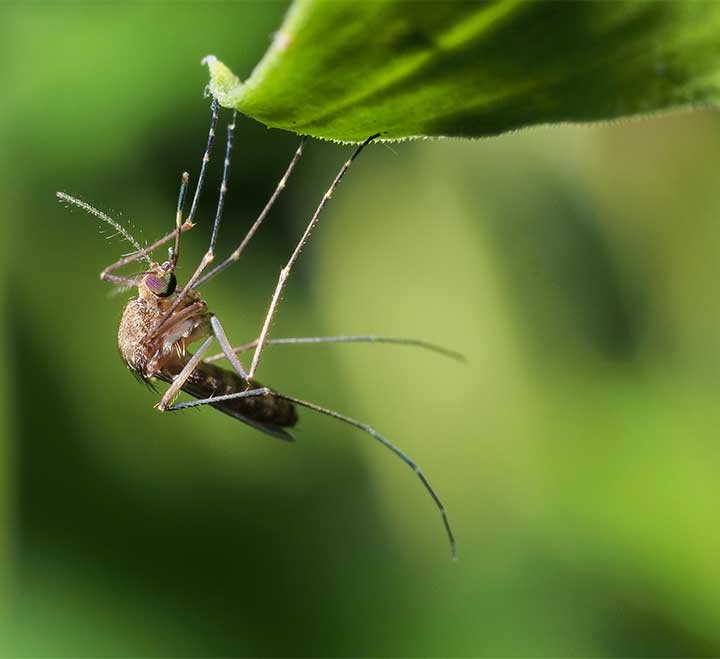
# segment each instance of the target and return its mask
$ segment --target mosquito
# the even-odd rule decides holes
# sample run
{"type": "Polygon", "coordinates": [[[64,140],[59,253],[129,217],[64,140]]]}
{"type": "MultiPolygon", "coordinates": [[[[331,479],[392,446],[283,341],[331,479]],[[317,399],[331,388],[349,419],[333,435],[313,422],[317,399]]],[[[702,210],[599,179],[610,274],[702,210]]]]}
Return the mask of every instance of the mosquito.
{"type": "Polygon", "coordinates": [[[218,100],[213,98],[210,130],[189,212],[184,218],[189,179],[188,172],[182,173],[174,230],[145,248],[120,224],[107,214],[85,202],[64,192],[56,192],[59,200],[78,207],[113,227],[135,249],[100,272],[101,279],[123,289],[137,289],[137,296],[129,300],[123,311],[118,332],[118,345],[123,361],[139,380],[149,383],[159,380],[170,384],[155,408],[167,412],[208,405],[276,438],[291,441],[295,439],[289,431],[298,421],[297,407],[305,408],[338,420],[363,431],[391,451],[413,470],[440,512],[452,555],[456,559],[456,544],[445,507],[418,464],[393,443],[368,424],[319,405],[273,390],[261,384],[254,378],[265,347],[269,345],[292,344],[371,342],[409,345],[424,348],[461,361],[462,355],[430,343],[418,340],[377,336],[350,336],[269,338],[270,328],[289,275],[326,205],[355,159],[379,134],[372,135],[357,147],[332,181],[285,266],[281,270],[267,313],[257,339],[236,347],[232,346],[218,317],[212,313],[198,291],[199,287],[236,262],[264,221],[302,155],[306,137],[302,139],[290,163],[265,206],[242,241],[228,257],[212,267],[228,184],[236,116],[234,112],[228,125],[223,173],[209,247],[188,282],[179,290],[175,272],[180,258],[183,233],[195,226],[195,217],[215,139],[218,116],[218,100]],[[137,261],[144,261],[147,267],[142,273],[126,276],[115,274],[118,269],[137,261]],[[152,251],[173,241],[166,260],[161,263],[151,260],[152,251]],[[253,349],[250,365],[246,370],[238,355],[253,349]],[[219,344],[221,353],[205,357],[213,340],[219,344]],[[181,390],[195,399],[187,402],[174,402],[181,390]],[[226,358],[233,370],[222,368],[213,363],[226,358]],[[199,342],[199,346],[191,353],[189,347],[199,342]]]}

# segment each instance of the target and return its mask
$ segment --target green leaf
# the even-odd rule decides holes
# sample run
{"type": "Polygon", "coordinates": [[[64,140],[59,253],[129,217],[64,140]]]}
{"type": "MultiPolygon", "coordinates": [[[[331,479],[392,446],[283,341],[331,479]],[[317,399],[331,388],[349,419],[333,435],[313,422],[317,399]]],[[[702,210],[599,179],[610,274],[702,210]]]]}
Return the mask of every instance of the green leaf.
{"type": "Polygon", "coordinates": [[[717,101],[720,97],[720,2],[703,0],[546,2],[507,0],[472,2],[385,0],[295,0],[264,58],[244,83],[214,57],[208,57],[212,89],[224,106],[232,107],[268,126],[333,140],[358,141],[378,131],[387,139],[427,136],[482,137],[533,124],[599,120],[717,101]]]}

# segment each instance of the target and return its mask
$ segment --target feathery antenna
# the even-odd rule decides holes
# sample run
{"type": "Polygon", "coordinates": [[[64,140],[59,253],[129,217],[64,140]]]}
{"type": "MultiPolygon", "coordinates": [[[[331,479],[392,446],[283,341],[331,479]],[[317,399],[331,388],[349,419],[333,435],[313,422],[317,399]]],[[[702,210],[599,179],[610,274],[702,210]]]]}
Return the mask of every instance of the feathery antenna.
{"type": "MultiPolygon", "coordinates": [[[[73,205],[79,208],[105,222],[111,226],[128,242],[134,247],[137,252],[142,252],[143,249],[139,242],[121,225],[107,214],[84,201],[62,192],[57,191],[56,194],[57,198],[73,205]]],[[[152,260],[145,254],[141,257],[150,264],[152,260]]]]}

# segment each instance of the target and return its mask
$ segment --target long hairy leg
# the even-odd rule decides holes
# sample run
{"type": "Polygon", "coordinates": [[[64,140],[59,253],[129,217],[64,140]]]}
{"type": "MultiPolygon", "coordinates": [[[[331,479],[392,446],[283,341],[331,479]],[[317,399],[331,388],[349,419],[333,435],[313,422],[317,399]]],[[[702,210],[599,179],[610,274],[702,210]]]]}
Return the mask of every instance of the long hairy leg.
{"type": "Polygon", "coordinates": [[[227,358],[237,373],[246,381],[248,380],[248,374],[244,367],[233,350],[229,342],[222,326],[218,318],[213,314],[210,320],[214,335],[221,347],[223,357],[227,358]]]}
{"type": "Polygon", "coordinates": [[[174,411],[232,400],[236,399],[269,395],[275,395],[268,387],[260,387],[260,388],[241,391],[232,394],[222,395],[179,403],[165,407],[162,411],[174,411]]]}
{"type": "Polygon", "coordinates": [[[185,298],[186,294],[190,291],[197,280],[214,258],[214,252],[222,216],[229,177],[236,113],[233,112],[231,123],[227,126],[227,139],[223,175],[209,247],[197,268],[184,287],[176,296],[175,300],[164,313],[162,317],[153,327],[152,332],[156,333],[171,318],[174,311],[185,298]]]}
{"type": "Polygon", "coordinates": [[[196,290],[203,284],[239,260],[240,256],[265,219],[281,192],[285,189],[288,180],[303,152],[303,147],[308,137],[303,136],[297,149],[288,167],[262,211],[255,221],[252,226],[239,245],[225,260],[217,265],[199,279],[192,288],[196,290]]]}
{"type": "Polygon", "coordinates": [[[256,345],[249,373],[250,380],[254,377],[258,366],[281,295],[292,268],[300,253],[318,222],[321,213],[352,163],[366,146],[379,135],[379,133],[369,137],[358,147],[344,164],[336,176],[322,199],[285,267],[281,270],[277,284],[256,345]]]}
{"type": "MultiPolygon", "coordinates": [[[[63,192],[57,192],[56,196],[61,200],[77,206],[111,225],[127,240],[135,247],[135,251],[123,257],[105,268],[100,274],[101,279],[117,285],[135,285],[134,279],[111,274],[117,269],[141,259],[151,263],[149,256],[154,250],[164,245],[174,238],[176,239],[176,253],[179,246],[179,234],[190,229],[194,226],[193,221],[203,186],[215,136],[215,131],[218,115],[218,104],[217,99],[213,98],[211,123],[207,145],[203,156],[200,173],[196,187],[190,213],[187,219],[183,224],[148,246],[141,247],[124,228],[106,214],[87,203],[63,192]]],[[[188,188],[184,173],[178,206],[184,202],[185,189],[188,188]]]]}
{"type": "MultiPolygon", "coordinates": [[[[341,336],[296,337],[282,338],[270,338],[265,341],[265,345],[297,345],[339,343],[379,343],[417,347],[442,355],[460,362],[467,362],[466,357],[460,353],[430,342],[417,339],[371,335],[345,335],[341,336]]],[[[234,353],[240,354],[256,347],[260,340],[256,339],[231,348],[234,353]]],[[[204,361],[211,362],[220,360],[226,357],[226,352],[211,355],[204,361]]]]}
{"type": "Polygon", "coordinates": [[[201,345],[180,372],[173,380],[170,386],[166,391],[160,401],[156,404],[156,408],[162,411],[167,411],[173,399],[178,395],[186,381],[192,374],[202,360],[202,356],[207,350],[214,337],[210,335],[201,345]]]}
{"type": "Polygon", "coordinates": [[[273,391],[274,396],[338,420],[361,430],[370,436],[391,451],[412,469],[433,500],[440,513],[449,543],[453,560],[457,559],[457,550],[455,538],[449,520],[445,506],[417,463],[398,447],[371,426],[362,422],[311,402],[282,394],[273,391]]]}
{"type": "Polygon", "coordinates": [[[457,548],[455,539],[446,509],[437,493],[417,463],[397,446],[371,426],[360,421],[314,403],[276,392],[265,387],[209,398],[180,403],[163,409],[167,411],[175,411],[244,397],[270,395],[338,420],[363,431],[396,455],[408,466],[412,469],[434,502],[441,515],[444,527],[450,546],[452,559],[457,559],[457,548]]]}

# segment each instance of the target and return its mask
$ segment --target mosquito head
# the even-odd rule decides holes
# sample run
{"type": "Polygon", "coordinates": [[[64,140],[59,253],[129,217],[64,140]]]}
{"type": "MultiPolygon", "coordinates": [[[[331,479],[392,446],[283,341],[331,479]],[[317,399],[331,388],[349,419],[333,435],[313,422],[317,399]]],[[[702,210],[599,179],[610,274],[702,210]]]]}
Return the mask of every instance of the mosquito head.
{"type": "Polygon", "coordinates": [[[177,285],[176,277],[173,271],[175,264],[172,259],[160,265],[153,263],[151,271],[145,274],[140,281],[138,286],[140,290],[141,297],[147,297],[152,296],[160,298],[166,298],[170,296],[175,292],[177,285]]]}

